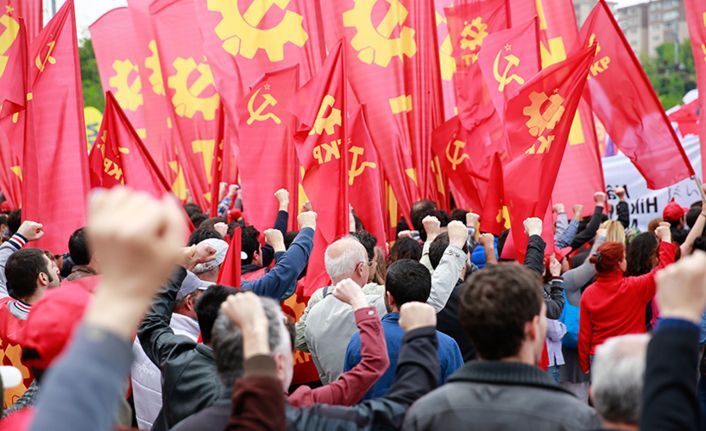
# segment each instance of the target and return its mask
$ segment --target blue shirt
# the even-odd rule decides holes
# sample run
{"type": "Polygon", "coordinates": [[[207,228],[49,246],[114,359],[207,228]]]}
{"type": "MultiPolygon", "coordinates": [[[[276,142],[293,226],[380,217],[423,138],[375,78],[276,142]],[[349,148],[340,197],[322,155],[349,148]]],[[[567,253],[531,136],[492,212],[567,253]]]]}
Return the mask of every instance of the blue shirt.
{"type": "MultiPolygon", "coordinates": [[[[399,354],[405,332],[399,325],[399,313],[388,313],[382,319],[382,326],[386,342],[390,364],[389,368],[365,396],[364,399],[380,398],[384,396],[394,381],[399,354]]],[[[459,348],[455,340],[442,332],[436,331],[438,339],[438,353],[441,369],[439,385],[444,384],[448,377],[463,365],[463,359],[459,348]]],[[[344,364],[344,372],[350,370],[360,362],[361,358],[360,333],[354,333],[347,347],[344,364]]]]}

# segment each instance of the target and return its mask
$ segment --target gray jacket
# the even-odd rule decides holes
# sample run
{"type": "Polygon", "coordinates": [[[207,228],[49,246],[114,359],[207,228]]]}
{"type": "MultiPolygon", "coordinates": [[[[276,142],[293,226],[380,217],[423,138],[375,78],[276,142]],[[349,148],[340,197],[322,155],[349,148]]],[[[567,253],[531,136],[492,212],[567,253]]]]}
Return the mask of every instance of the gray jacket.
{"type": "Polygon", "coordinates": [[[433,430],[502,431],[531,430],[536,431],[575,431],[599,429],[602,424],[593,410],[555,382],[538,368],[524,364],[495,361],[474,361],[468,363],[456,373],[450,377],[446,384],[417,401],[408,412],[402,429],[409,431],[433,430]]]}

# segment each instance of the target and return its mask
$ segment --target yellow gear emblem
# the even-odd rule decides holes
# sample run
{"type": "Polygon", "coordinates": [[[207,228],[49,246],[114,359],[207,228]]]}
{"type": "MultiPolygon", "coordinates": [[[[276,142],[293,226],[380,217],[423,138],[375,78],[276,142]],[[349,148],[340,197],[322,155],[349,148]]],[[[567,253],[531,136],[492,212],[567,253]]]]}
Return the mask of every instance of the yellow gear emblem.
{"type": "Polygon", "coordinates": [[[409,13],[400,0],[386,0],[390,5],[385,16],[376,28],[372,22],[372,11],[378,0],[354,0],[354,7],[343,14],[343,22],[345,27],[351,27],[356,29],[356,34],[351,40],[351,45],[358,53],[358,59],[367,64],[375,64],[382,67],[387,67],[394,56],[402,60],[404,56],[412,58],[417,52],[414,29],[404,24],[409,13]],[[392,34],[397,27],[401,28],[398,37],[392,38],[392,34]]]}
{"type": "Polygon", "coordinates": [[[488,36],[487,29],[487,24],[484,23],[481,17],[475,17],[470,23],[466,22],[461,34],[460,47],[463,49],[474,51],[478,49],[482,46],[484,39],[488,36]]]}
{"type": "Polygon", "coordinates": [[[533,136],[538,137],[544,133],[546,129],[553,130],[565,111],[563,104],[564,98],[558,94],[553,94],[549,97],[543,92],[532,92],[529,97],[531,104],[523,109],[523,115],[530,117],[526,124],[529,129],[529,133],[533,136]]]}
{"type": "Polygon", "coordinates": [[[164,96],[165,92],[160,64],[158,54],[158,48],[155,40],[151,40],[148,45],[151,55],[145,59],[145,67],[152,72],[148,79],[154,93],[158,95],[164,96]]]}
{"type": "Polygon", "coordinates": [[[142,84],[138,74],[131,82],[130,79],[133,73],[137,74],[139,70],[137,65],[127,59],[125,60],[115,60],[112,66],[115,73],[109,80],[110,87],[116,89],[114,95],[120,106],[124,109],[130,111],[136,111],[139,107],[143,105],[142,84]]]}
{"type": "Polygon", "coordinates": [[[210,121],[215,119],[215,115],[219,104],[219,96],[214,87],[214,79],[210,66],[206,63],[198,63],[192,58],[185,58],[177,57],[173,64],[177,74],[168,77],[168,87],[175,91],[171,101],[178,116],[189,118],[193,118],[197,112],[201,112],[205,120],[210,121]],[[205,97],[200,96],[209,88],[213,89],[213,94],[205,97]],[[195,80],[190,79],[193,75],[198,75],[195,80]]]}
{"type": "Polygon", "coordinates": [[[334,107],[336,101],[334,97],[330,95],[326,95],[323,100],[318,112],[314,123],[309,134],[310,136],[316,134],[320,135],[325,132],[328,135],[333,135],[335,132],[335,126],[342,126],[342,113],[340,109],[334,107]],[[328,116],[324,115],[331,110],[328,116]]]}
{"type": "Polygon", "coordinates": [[[234,56],[240,55],[245,58],[253,59],[259,49],[264,50],[272,63],[284,60],[284,46],[290,42],[301,48],[308,41],[308,36],[303,27],[303,17],[290,10],[286,10],[291,0],[254,0],[243,14],[239,11],[238,0],[207,0],[207,9],[219,13],[223,17],[215,29],[216,34],[222,41],[224,50],[234,56]],[[272,6],[276,6],[285,11],[283,18],[276,26],[264,29],[258,27],[272,6]]]}

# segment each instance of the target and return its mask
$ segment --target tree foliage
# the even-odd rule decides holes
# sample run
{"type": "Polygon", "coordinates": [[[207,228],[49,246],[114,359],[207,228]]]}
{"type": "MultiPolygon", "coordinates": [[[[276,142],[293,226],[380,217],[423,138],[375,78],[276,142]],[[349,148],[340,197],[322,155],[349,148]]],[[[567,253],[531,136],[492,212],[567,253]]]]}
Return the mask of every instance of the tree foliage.
{"type": "Polygon", "coordinates": [[[657,55],[649,58],[643,56],[640,60],[664,108],[668,109],[676,105],[682,104],[682,99],[685,94],[696,87],[696,79],[694,63],[690,41],[686,40],[679,45],[678,53],[674,52],[676,45],[672,43],[664,44],[657,48],[657,55]]]}
{"type": "Polygon", "coordinates": [[[81,41],[79,45],[79,52],[83,94],[85,106],[94,106],[102,112],[105,104],[104,95],[93,48],[92,42],[90,38],[86,38],[81,41]]]}

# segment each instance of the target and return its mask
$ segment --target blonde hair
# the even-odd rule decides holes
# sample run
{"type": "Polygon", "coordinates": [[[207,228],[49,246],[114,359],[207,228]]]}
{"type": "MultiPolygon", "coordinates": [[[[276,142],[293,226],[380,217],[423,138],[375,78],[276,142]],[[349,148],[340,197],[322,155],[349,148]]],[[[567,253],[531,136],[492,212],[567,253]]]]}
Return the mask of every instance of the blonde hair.
{"type": "Polygon", "coordinates": [[[607,230],[606,238],[606,242],[616,242],[624,244],[626,243],[626,239],[625,230],[623,226],[620,222],[613,220],[608,220],[602,224],[600,228],[607,230]]]}

